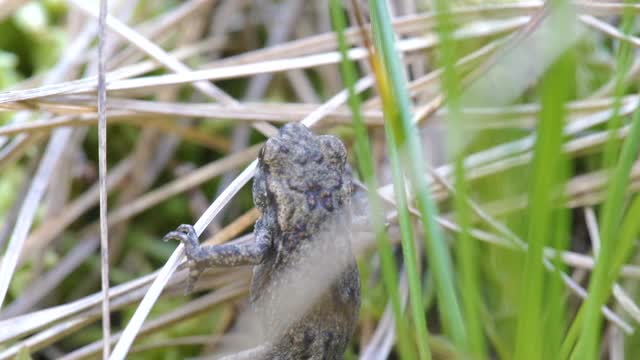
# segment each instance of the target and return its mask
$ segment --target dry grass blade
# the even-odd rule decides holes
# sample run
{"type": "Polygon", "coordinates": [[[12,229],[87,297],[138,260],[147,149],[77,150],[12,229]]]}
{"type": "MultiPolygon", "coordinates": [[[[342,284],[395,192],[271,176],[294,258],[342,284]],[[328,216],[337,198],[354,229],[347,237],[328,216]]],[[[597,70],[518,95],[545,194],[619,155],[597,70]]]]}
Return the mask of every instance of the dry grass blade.
{"type": "Polygon", "coordinates": [[[640,39],[634,36],[624,34],[614,27],[605,22],[598,19],[592,16],[587,15],[583,15],[579,17],[583,23],[612,37],[621,40],[628,42],[635,47],[640,47],[640,39]]]}
{"type": "MultiPolygon", "coordinates": [[[[4,163],[9,163],[17,157],[21,155],[24,149],[41,139],[45,132],[64,126],[81,127],[97,124],[97,116],[93,115],[72,116],[64,115],[48,120],[35,120],[25,124],[7,125],[0,127],[0,133],[8,135],[19,134],[16,139],[15,145],[5,147],[0,154],[0,166],[4,163]],[[26,138],[24,134],[30,134],[26,138]]],[[[190,141],[218,151],[228,151],[230,142],[224,137],[203,133],[188,127],[177,124],[175,120],[166,118],[165,113],[156,118],[146,114],[142,115],[119,111],[114,111],[108,112],[109,124],[124,123],[149,128],[155,128],[169,134],[173,134],[180,137],[186,141],[190,141]]],[[[275,117],[275,115],[267,115],[266,117],[275,117]]]]}
{"type": "MultiPolygon", "coordinates": [[[[150,333],[197,315],[224,301],[228,301],[239,296],[246,294],[247,288],[246,281],[229,285],[221,288],[205,296],[198,298],[185,306],[172,312],[163,315],[158,318],[148,322],[141,330],[141,334],[145,334],[150,333]]],[[[86,358],[98,352],[102,346],[103,341],[99,341],[81,348],[61,358],[65,360],[73,360],[86,358]]],[[[114,334],[106,343],[119,341],[124,336],[124,332],[121,334],[114,334]]]]}
{"type": "Polygon", "coordinates": [[[0,320],[7,319],[16,316],[23,315],[32,309],[52,292],[97,249],[99,244],[99,239],[93,235],[89,237],[81,239],[79,244],[67,253],[53,269],[42,275],[21,293],[21,297],[15,300],[0,313],[0,320]]]}
{"type": "MultiPolygon", "coordinates": [[[[153,58],[166,66],[170,69],[179,73],[186,73],[191,70],[184,64],[168,54],[158,46],[151,42],[141,35],[125,25],[115,18],[107,15],[106,23],[110,28],[124,38],[144,52],[148,54],[153,58]]],[[[194,86],[208,96],[222,102],[232,102],[233,100],[223,92],[211,84],[204,82],[196,82],[194,86]]],[[[71,0],[72,4],[95,18],[99,17],[95,10],[81,1],[71,0]]]]}
{"type": "MultiPolygon", "coordinates": [[[[186,104],[174,102],[135,100],[131,100],[119,98],[110,98],[108,105],[110,109],[108,122],[113,123],[117,121],[134,123],[138,120],[148,126],[153,126],[166,118],[183,117],[203,118],[239,122],[250,122],[267,121],[273,123],[283,123],[295,121],[306,116],[315,109],[317,105],[298,103],[285,103],[274,105],[267,103],[243,103],[241,108],[209,103],[194,103],[186,104]]],[[[97,120],[95,116],[83,115],[72,115],[78,112],[92,112],[96,109],[91,105],[92,97],[74,97],[48,98],[44,101],[34,101],[29,103],[44,111],[62,115],[46,121],[31,121],[27,123],[0,126],[0,135],[12,135],[22,133],[31,133],[63,126],[83,126],[95,124],[97,120]]],[[[328,115],[325,121],[331,124],[335,123],[346,124],[350,122],[350,113],[344,109],[337,109],[328,115]]],[[[378,110],[370,110],[364,113],[367,124],[371,126],[383,126],[382,113],[378,110]]],[[[218,142],[224,143],[226,139],[219,136],[209,135],[218,142]]],[[[187,139],[193,139],[192,135],[187,139]]],[[[228,147],[220,150],[228,150],[228,147]]]]}
{"type": "MultiPolygon", "coordinates": [[[[192,71],[181,62],[167,53],[158,46],[151,42],[141,35],[123,24],[114,18],[108,16],[107,21],[109,27],[143,51],[181,76],[184,76],[192,71]]],[[[240,105],[237,101],[211,83],[203,80],[195,80],[192,85],[198,90],[210,98],[222,103],[237,107],[240,105]]],[[[275,129],[268,123],[262,122],[253,125],[259,130],[268,136],[275,134],[275,129]]],[[[87,7],[81,2],[72,0],[74,4],[95,17],[95,13],[91,8],[87,7]]]]}
{"type": "Polygon", "coordinates": [[[109,216],[110,226],[117,223],[133,216],[170,197],[185,191],[230,170],[238,167],[250,161],[256,156],[261,145],[259,144],[242,151],[211,163],[183,177],[151,191],[143,195],[127,204],[114,210],[109,216]]]}
{"type": "MultiPolygon", "coordinates": [[[[172,64],[171,69],[178,73],[124,80],[112,79],[108,77],[109,82],[108,91],[141,89],[145,88],[192,83],[201,87],[202,81],[206,80],[215,81],[290,70],[303,69],[334,64],[340,62],[340,56],[338,52],[328,52],[323,54],[313,55],[277,60],[271,60],[243,65],[234,65],[218,68],[190,71],[174,64],[175,59],[162,52],[162,56],[154,53],[162,50],[158,49],[149,50],[153,55],[160,56],[164,61],[165,65],[172,64]],[[167,62],[169,58],[174,60],[167,62]]],[[[10,91],[5,93],[0,93],[0,104],[3,104],[61,94],[72,93],[83,93],[95,90],[96,83],[95,79],[83,79],[34,89],[10,91]]],[[[405,52],[414,52],[432,47],[437,43],[433,37],[422,37],[398,41],[398,50],[405,52]]],[[[354,60],[365,59],[368,52],[362,48],[354,48],[349,51],[349,57],[354,60]]],[[[225,97],[224,103],[236,102],[225,97]]],[[[516,26],[520,26],[525,22],[520,19],[516,26]]],[[[486,36],[485,32],[480,32],[480,35],[486,36]]]]}
{"type": "MultiPolygon", "coordinates": [[[[99,160],[99,194],[100,214],[99,218],[100,228],[101,270],[101,282],[103,298],[102,301],[102,329],[104,338],[109,338],[111,333],[110,310],[110,305],[108,293],[109,287],[109,243],[107,217],[108,206],[107,201],[107,128],[106,124],[107,120],[106,111],[106,81],[105,74],[106,68],[105,49],[106,45],[105,24],[108,13],[108,0],[100,0],[100,6],[98,40],[98,100],[97,104],[98,114],[98,132],[99,142],[98,146],[99,160]]],[[[105,342],[103,349],[103,359],[107,360],[109,356],[110,348],[109,344],[105,342]]]]}
{"type": "Polygon", "coordinates": [[[620,14],[626,9],[630,9],[631,11],[638,12],[640,11],[640,5],[631,3],[623,2],[600,2],[588,1],[576,0],[574,2],[579,10],[588,12],[592,15],[599,16],[604,16],[620,14]]]}
{"type": "MultiPolygon", "coordinates": [[[[335,35],[330,32],[310,36],[283,44],[251,51],[207,64],[205,67],[210,68],[253,63],[262,61],[304,56],[314,53],[336,49],[337,45],[335,35]]],[[[491,4],[465,7],[452,11],[456,22],[463,23],[486,18],[494,14],[498,18],[504,18],[529,15],[542,6],[543,2],[533,1],[513,4],[491,4]]],[[[408,36],[425,33],[433,29],[436,15],[432,12],[427,12],[400,16],[394,19],[394,28],[399,35],[408,36]]],[[[345,31],[346,39],[352,43],[357,43],[360,38],[360,27],[351,27],[345,31]]]]}
{"type": "Polygon", "coordinates": [[[49,179],[56,166],[60,156],[71,134],[71,129],[59,129],[53,134],[41,163],[35,175],[30,189],[22,206],[11,237],[5,253],[1,260],[0,267],[0,307],[2,306],[24,245],[25,240],[31,227],[35,213],[47,187],[49,179]]]}
{"type": "MultiPolygon", "coordinates": [[[[102,300],[102,293],[97,293],[72,302],[20,316],[0,321],[0,342],[8,341],[25,335],[33,332],[41,328],[66,318],[80,313],[90,308],[95,307],[100,305],[102,300]]],[[[150,274],[132,281],[111,288],[109,292],[110,299],[126,294],[151,282],[156,274],[150,274]]]]}
{"type": "Polygon", "coordinates": [[[30,148],[44,140],[47,137],[43,134],[20,134],[13,139],[13,141],[3,148],[0,152],[0,170],[6,167],[10,164],[15,162],[19,158],[30,148]]]}
{"type": "MultiPolygon", "coordinates": [[[[4,301],[18,261],[23,249],[24,242],[33,222],[34,217],[48,184],[51,175],[56,166],[71,135],[71,129],[62,128],[56,130],[52,135],[46,149],[44,157],[41,161],[21,209],[5,254],[0,261],[0,309],[4,301]]],[[[78,55],[88,44],[94,29],[88,26],[83,33],[72,45],[67,55],[48,75],[45,80],[46,83],[54,83],[64,77],[72,68],[71,58],[78,55]]],[[[19,150],[19,146],[23,148],[30,142],[37,141],[39,136],[35,135],[19,141],[14,149],[6,153],[5,160],[17,154],[13,150],[19,150]]]]}
{"type": "MultiPolygon", "coordinates": [[[[247,161],[256,155],[259,144],[239,154],[217,161],[163,187],[148,193],[124,207],[116,209],[109,216],[110,227],[130,217],[156,203],[196,185],[224,172],[229,168],[247,161]]],[[[12,328],[15,332],[5,333],[5,339],[0,331],[0,342],[25,332],[32,331],[34,327],[39,327],[48,322],[54,321],[86,309],[86,307],[95,305],[99,298],[97,294],[78,301],[67,308],[56,308],[43,313],[40,321],[36,321],[34,326],[24,322],[21,317],[8,320],[6,324],[16,320],[27,328],[17,327],[12,328]]],[[[110,297],[118,296],[150,282],[156,275],[152,274],[135,281],[113,288],[109,292],[110,297]]],[[[41,232],[40,240],[33,242],[40,243],[45,242],[56,236],[55,232],[41,232]]],[[[63,218],[67,218],[71,215],[78,213],[78,207],[82,204],[73,204],[68,211],[64,213],[63,218]]],[[[93,198],[97,197],[94,191],[93,198]]],[[[8,331],[10,326],[5,327],[8,331]]]]}
{"type": "MultiPolygon", "coordinates": [[[[31,88],[24,90],[16,90],[0,93],[0,99],[6,96],[10,99],[22,99],[37,98],[70,92],[85,91],[91,91],[97,84],[97,77],[93,76],[89,76],[79,80],[46,85],[39,88],[31,88]]],[[[123,67],[108,73],[106,78],[110,81],[140,75],[158,69],[160,65],[156,62],[150,61],[143,61],[143,62],[123,67]]],[[[204,40],[199,43],[182,47],[176,50],[171,54],[177,59],[182,59],[196,55],[200,53],[221,47],[223,42],[220,38],[212,38],[204,40]]],[[[70,60],[66,62],[60,62],[64,65],[69,65],[70,60]]],[[[87,33],[87,37],[92,33],[87,33]]]]}
{"type": "MultiPolygon", "coordinates": [[[[141,34],[150,39],[155,39],[175,27],[188,20],[193,18],[197,11],[205,11],[217,1],[214,0],[191,0],[185,2],[166,14],[162,14],[158,18],[142,24],[138,27],[141,34]]],[[[118,66],[126,61],[130,63],[142,56],[135,47],[131,47],[115,55],[111,62],[111,67],[118,66]]],[[[209,52],[213,48],[219,47],[221,44],[217,46],[208,47],[209,52]]]]}
{"type": "Polygon", "coordinates": [[[0,353],[0,359],[5,360],[17,358],[19,353],[22,348],[28,348],[30,351],[41,348],[76,331],[92,322],[94,319],[87,317],[80,317],[70,321],[52,326],[25,340],[8,348],[0,353]]]}
{"type": "MultiPolygon", "coordinates": [[[[246,272],[239,271],[234,274],[241,276],[224,276],[212,286],[221,286],[219,290],[205,298],[201,298],[193,302],[187,307],[162,316],[148,323],[144,329],[145,333],[156,331],[183,319],[187,319],[198,314],[212,306],[246,292],[246,272]]],[[[101,310],[97,303],[87,308],[80,309],[68,319],[55,323],[47,329],[17,343],[0,353],[0,359],[12,358],[24,346],[36,351],[43,348],[60,338],[75,332],[100,318],[101,310]]],[[[145,290],[144,286],[139,288],[130,288],[123,292],[119,292],[112,302],[112,306],[114,310],[130,304],[141,298],[145,290]]],[[[68,355],[72,357],[79,356],[86,356],[87,351],[90,354],[99,352],[102,347],[102,340],[79,349],[68,355]]],[[[115,340],[117,335],[110,337],[115,340]]]]}
{"type": "MultiPolygon", "coordinates": [[[[256,145],[242,152],[214,162],[195,171],[183,177],[147,193],[125,205],[114,209],[108,216],[110,226],[114,226],[175,195],[181,193],[229,170],[247,162],[256,155],[260,145],[256,145]]],[[[31,253],[37,252],[44,247],[57,236],[61,233],[63,229],[71,223],[91,205],[97,201],[97,187],[94,187],[83,196],[63,210],[59,216],[53,218],[31,235],[26,244],[26,252],[31,253]]],[[[131,161],[127,161],[112,171],[111,187],[124,178],[130,170],[131,161]]],[[[88,228],[96,228],[92,225],[88,228]]]]}

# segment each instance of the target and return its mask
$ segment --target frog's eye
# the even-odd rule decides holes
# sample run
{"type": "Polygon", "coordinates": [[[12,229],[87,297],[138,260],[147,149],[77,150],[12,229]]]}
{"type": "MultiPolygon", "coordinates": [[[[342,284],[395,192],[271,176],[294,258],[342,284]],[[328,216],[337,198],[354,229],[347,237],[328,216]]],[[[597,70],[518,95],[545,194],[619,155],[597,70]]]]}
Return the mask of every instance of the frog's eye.
{"type": "Polygon", "coordinates": [[[266,185],[259,175],[255,179],[253,189],[253,198],[255,206],[259,209],[265,209],[268,205],[268,196],[267,192],[266,185]]]}
{"type": "Polygon", "coordinates": [[[343,165],[346,161],[346,151],[343,144],[340,140],[333,136],[327,135],[323,135],[319,137],[322,144],[325,150],[325,155],[326,153],[333,163],[343,165]]]}
{"type": "Polygon", "coordinates": [[[265,207],[265,198],[264,194],[260,193],[256,193],[255,195],[254,193],[254,200],[255,206],[259,209],[261,209],[265,207]]]}
{"type": "Polygon", "coordinates": [[[266,192],[262,191],[259,191],[254,193],[254,202],[257,208],[264,208],[266,204],[266,200],[267,196],[266,197],[266,192]]]}
{"type": "Polygon", "coordinates": [[[259,161],[265,164],[270,164],[274,162],[274,158],[278,156],[280,149],[279,141],[274,138],[270,138],[262,147],[259,152],[259,161]]]}

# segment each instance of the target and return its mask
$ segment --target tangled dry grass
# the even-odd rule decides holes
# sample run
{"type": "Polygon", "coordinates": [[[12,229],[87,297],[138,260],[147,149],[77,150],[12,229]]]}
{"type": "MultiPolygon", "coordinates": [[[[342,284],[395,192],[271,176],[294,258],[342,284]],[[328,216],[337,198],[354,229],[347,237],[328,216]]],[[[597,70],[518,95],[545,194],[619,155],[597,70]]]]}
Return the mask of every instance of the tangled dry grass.
{"type": "MultiPolygon", "coordinates": [[[[193,223],[210,244],[249,239],[258,213],[252,207],[247,186],[261,142],[285,122],[301,121],[317,131],[341,136],[349,148],[355,143],[346,92],[339,69],[341,57],[331,25],[328,2],[203,0],[173,1],[115,1],[111,1],[103,51],[106,60],[107,174],[105,186],[109,201],[105,219],[109,230],[110,304],[113,357],[166,358],[213,354],[225,339],[243,305],[250,276],[249,269],[214,269],[197,284],[198,296],[183,297],[185,270],[177,271],[183,253],[158,240],[179,223],[193,223]]],[[[532,198],[526,196],[526,169],[533,166],[536,124],[541,115],[537,85],[556,58],[569,48],[577,49],[576,89],[567,105],[562,149],[573,169],[558,193],[558,207],[572,211],[571,238],[567,248],[545,247],[543,265],[561,274],[570,318],[587,294],[588,278],[599,250],[600,206],[606,201],[610,172],[598,164],[611,137],[623,142],[633,127],[629,117],[638,109],[637,81],[640,65],[636,52],[640,39],[617,28],[625,8],[636,14],[640,7],[616,2],[572,1],[579,30],[576,36],[547,48],[544,38],[545,3],[537,1],[478,3],[455,2],[450,17],[460,55],[453,66],[463,80],[464,143],[454,150],[446,145],[450,121],[437,50],[440,43],[433,9],[427,2],[391,1],[398,49],[407,70],[413,113],[429,161],[428,186],[442,213],[436,220],[452,240],[462,231],[455,214],[453,154],[464,153],[466,181],[474,187],[468,200],[473,219],[469,235],[483,246],[477,256],[482,284],[483,329],[492,358],[510,358],[513,354],[517,269],[528,242],[519,230],[532,198]],[[616,48],[630,44],[633,54],[626,72],[616,62],[616,48]],[[610,127],[618,113],[621,121],[610,127]]],[[[98,356],[103,347],[101,325],[99,193],[97,115],[98,59],[98,7],[80,0],[69,0],[59,25],[67,36],[65,46],[51,67],[31,74],[0,93],[0,109],[5,119],[0,127],[0,168],[3,174],[3,195],[0,271],[0,360],[31,354],[36,358],[78,359],[98,356]]],[[[382,288],[374,235],[364,233],[356,242],[363,274],[364,302],[358,333],[348,358],[381,359],[396,355],[393,313],[382,288]]],[[[354,1],[344,5],[353,26],[344,32],[351,47],[347,55],[359,65],[358,90],[365,100],[361,110],[372,144],[393,247],[398,248],[400,240],[391,174],[384,144],[384,110],[367,57],[371,55],[355,19],[354,1]]],[[[638,257],[628,257],[613,286],[612,299],[602,310],[606,321],[602,344],[609,359],[623,359],[639,347],[635,330],[640,319],[637,297],[638,257]]],[[[429,275],[425,275],[425,305],[430,331],[441,333],[429,275]]],[[[432,353],[447,359],[459,350],[444,336],[433,336],[429,341],[432,353]]],[[[10,22],[27,0],[10,0],[1,6],[0,18],[10,22]]],[[[640,188],[640,164],[634,159],[625,193],[629,197],[640,188]]],[[[405,303],[409,292],[405,268],[399,261],[399,292],[405,303]]],[[[426,266],[422,241],[417,241],[420,267],[426,266]]]]}

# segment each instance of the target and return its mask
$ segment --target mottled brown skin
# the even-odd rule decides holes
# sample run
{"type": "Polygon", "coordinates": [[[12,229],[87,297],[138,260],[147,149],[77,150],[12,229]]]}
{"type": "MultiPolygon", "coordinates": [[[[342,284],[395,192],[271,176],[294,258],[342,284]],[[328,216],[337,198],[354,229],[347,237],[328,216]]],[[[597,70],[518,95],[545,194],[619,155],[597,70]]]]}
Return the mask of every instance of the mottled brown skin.
{"type": "Polygon", "coordinates": [[[351,223],[350,204],[352,183],[344,146],[336,137],[325,135],[317,136],[300,124],[286,124],[278,135],[268,140],[260,152],[258,168],[253,185],[253,199],[261,215],[255,225],[255,242],[243,245],[200,246],[195,232],[190,225],[182,225],[175,231],[168,234],[165,238],[174,238],[183,242],[191,271],[190,285],[204,269],[214,266],[254,265],[250,299],[261,326],[264,339],[259,340],[262,355],[251,358],[292,360],[305,359],[341,359],[356,326],[360,302],[359,274],[351,249],[351,223]],[[299,286],[316,282],[332,270],[336,272],[313,298],[303,298],[307,292],[299,286]],[[304,302],[303,312],[294,316],[288,313],[288,303],[304,302]]]}

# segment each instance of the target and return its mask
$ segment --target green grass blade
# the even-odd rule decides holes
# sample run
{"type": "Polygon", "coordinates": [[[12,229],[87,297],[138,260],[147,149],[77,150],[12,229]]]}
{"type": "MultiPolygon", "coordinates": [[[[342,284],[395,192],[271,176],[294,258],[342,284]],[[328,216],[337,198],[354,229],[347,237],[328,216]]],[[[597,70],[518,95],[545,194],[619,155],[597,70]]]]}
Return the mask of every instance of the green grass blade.
{"type": "MultiPolygon", "coordinates": [[[[567,305],[567,290],[562,277],[567,267],[560,257],[561,256],[557,256],[550,260],[556,270],[549,277],[549,281],[546,288],[543,301],[547,303],[547,309],[545,317],[547,319],[544,332],[547,345],[544,348],[543,358],[555,358],[560,353],[568,322],[567,317],[568,310],[567,305]]],[[[550,240],[550,246],[555,249],[562,250],[567,249],[571,235],[571,214],[569,208],[563,207],[564,208],[552,210],[553,221],[552,230],[554,233],[550,240]]],[[[559,182],[564,182],[567,178],[561,172],[562,180],[559,182]]],[[[567,173],[567,167],[566,165],[561,168],[567,173]]],[[[567,159],[561,159],[562,162],[567,159]]]]}
{"type": "MultiPolygon", "coordinates": [[[[423,310],[422,287],[417,262],[419,258],[416,253],[412,225],[406,195],[406,187],[401,167],[401,162],[399,158],[397,142],[395,135],[389,125],[397,116],[393,102],[389,101],[391,97],[382,95],[384,110],[385,108],[385,131],[387,142],[388,155],[390,160],[394,192],[401,234],[403,256],[407,274],[410,300],[412,312],[412,317],[415,333],[414,339],[418,348],[419,358],[427,360],[431,357],[428,344],[429,338],[427,330],[425,315],[423,310]]],[[[378,84],[381,94],[388,94],[388,77],[385,72],[381,71],[383,65],[375,56],[372,60],[372,66],[378,80],[378,84]]]]}
{"type": "MultiPolygon", "coordinates": [[[[548,281],[543,293],[543,304],[546,304],[544,328],[544,347],[543,358],[555,358],[560,353],[568,325],[567,289],[563,277],[567,267],[559,255],[549,260],[555,270],[547,277],[548,281]]],[[[566,103],[576,96],[576,78],[577,59],[575,46],[563,53],[544,79],[542,98],[553,103],[548,104],[549,116],[561,119],[566,119],[566,103]]],[[[547,245],[560,252],[569,248],[572,236],[571,217],[572,212],[565,199],[561,196],[549,209],[552,217],[551,232],[547,245]]],[[[557,176],[555,181],[554,192],[568,182],[572,174],[573,164],[569,158],[562,150],[556,155],[558,159],[557,176]]],[[[562,32],[569,34],[574,31],[573,25],[578,21],[567,4],[559,4],[565,8],[559,9],[560,13],[569,10],[569,14],[565,14],[557,27],[562,32]]],[[[553,173],[552,169],[548,172],[553,173]]]]}
{"type": "Polygon", "coordinates": [[[395,199],[398,212],[398,217],[401,233],[403,256],[407,270],[407,274],[409,285],[410,299],[419,355],[421,359],[431,359],[428,344],[428,335],[426,325],[425,315],[423,309],[422,288],[417,266],[417,259],[411,220],[406,197],[406,187],[401,168],[396,142],[393,133],[389,128],[389,122],[385,121],[385,127],[387,136],[388,152],[391,166],[395,199]]]}
{"type": "MultiPolygon", "coordinates": [[[[544,296],[551,291],[557,295],[562,293],[559,276],[546,276],[543,260],[543,253],[545,246],[566,244],[566,240],[556,239],[566,235],[563,230],[566,224],[553,210],[556,206],[556,194],[567,173],[567,162],[561,157],[565,113],[565,104],[571,95],[573,88],[573,78],[570,74],[575,66],[569,49],[551,65],[541,82],[541,107],[537,127],[528,197],[527,236],[528,246],[519,288],[519,308],[517,320],[514,359],[543,359],[550,354],[558,354],[561,344],[558,339],[564,326],[563,305],[560,297],[551,301],[544,296]]],[[[574,23],[565,4],[555,3],[544,26],[552,26],[554,34],[569,34],[574,23]]],[[[554,38],[548,38],[549,42],[558,41],[554,38]]]]}
{"type": "Polygon", "coordinates": [[[534,150],[533,175],[529,196],[529,205],[528,247],[520,290],[521,298],[518,319],[515,358],[522,359],[542,359],[544,328],[543,317],[544,313],[542,296],[544,288],[544,280],[545,270],[543,264],[543,251],[548,238],[552,235],[551,231],[553,200],[554,187],[558,184],[556,175],[560,166],[558,155],[561,151],[563,119],[563,96],[554,94],[554,88],[557,84],[551,76],[556,75],[561,76],[559,66],[554,65],[543,83],[542,114],[538,124],[536,145],[534,150]]]}
{"type": "Polygon", "coordinates": [[[439,51],[443,70],[442,85],[447,100],[446,104],[448,111],[449,135],[448,140],[450,152],[455,158],[455,186],[456,190],[453,195],[456,217],[461,231],[455,245],[459,269],[459,282],[461,291],[464,322],[466,326],[468,341],[468,352],[476,359],[488,358],[487,349],[481,318],[482,308],[480,268],[476,259],[480,256],[478,243],[472,239],[469,232],[471,225],[471,209],[467,200],[469,192],[465,173],[463,148],[465,143],[464,134],[463,118],[460,109],[460,95],[461,83],[455,66],[457,59],[455,44],[452,37],[453,28],[447,19],[450,15],[447,1],[436,1],[437,14],[436,21],[436,28],[440,42],[439,51]]]}
{"type": "Polygon", "coordinates": [[[386,94],[382,93],[384,108],[393,137],[396,143],[403,170],[408,176],[416,196],[422,222],[426,236],[426,244],[427,254],[434,276],[438,306],[444,331],[452,339],[454,343],[462,348],[466,348],[466,337],[462,314],[455,291],[450,255],[440,229],[434,219],[438,213],[430,194],[425,175],[426,171],[424,158],[416,128],[411,119],[411,109],[404,72],[395,45],[394,34],[388,9],[385,1],[377,0],[370,0],[370,8],[375,42],[378,53],[382,60],[383,68],[388,75],[390,91],[386,94]]]}
{"type": "Polygon", "coordinates": [[[456,192],[454,196],[456,214],[461,231],[456,243],[456,248],[460,271],[459,281],[462,294],[462,304],[464,311],[464,316],[468,337],[469,352],[474,358],[481,359],[488,358],[486,342],[483,332],[481,317],[482,303],[480,285],[480,268],[477,261],[479,254],[478,243],[470,237],[471,218],[470,209],[467,203],[466,198],[468,192],[462,158],[457,158],[456,163],[456,192]]]}
{"type": "Polygon", "coordinates": [[[343,80],[348,90],[349,96],[348,102],[352,112],[352,118],[356,141],[355,146],[359,170],[369,190],[370,217],[376,234],[378,249],[381,259],[384,284],[390,299],[395,316],[399,351],[403,359],[412,359],[406,320],[403,315],[398,288],[398,279],[397,266],[392,251],[391,245],[384,227],[385,222],[380,199],[377,192],[378,185],[376,180],[373,160],[366,127],[362,119],[360,99],[355,90],[356,72],[354,65],[347,57],[347,43],[344,33],[346,26],[346,22],[339,0],[331,0],[330,5],[333,26],[337,35],[338,43],[342,58],[340,65],[343,80]]]}
{"type": "Polygon", "coordinates": [[[577,358],[584,359],[596,359],[599,353],[599,345],[600,325],[602,320],[600,309],[610,294],[613,281],[616,277],[609,275],[618,272],[612,270],[613,259],[618,262],[624,259],[629,245],[621,244],[619,236],[625,198],[631,169],[637,158],[640,145],[640,111],[636,111],[634,115],[631,130],[624,142],[620,159],[613,174],[610,178],[605,202],[603,207],[600,225],[600,231],[601,247],[589,286],[589,295],[583,306],[585,310],[584,320],[576,351],[577,358]]]}
{"type": "MultiPolygon", "coordinates": [[[[619,149],[619,143],[616,138],[616,131],[620,126],[622,119],[620,115],[620,111],[625,88],[625,79],[632,63],[634,55],[634,50],[631,44],[625,41],[621,41],[616,53],[616,71],[614,75],[615,82],[614,87],[614,93],[613,114],[611,118],[607,123],[607,129],[609,132],[609,137],[603,152],[602,169],[609,169],[614,165],[619,149]]],[[[635,18],[634,14],[629,8],[625,8],[620,28],[625,35],[631,34],[635,18]]],[[[628,0],[624,3],[630,4],[634,2],[628,0]]]]}
{"type": "Polygon", "coordinates": [[[612,284],[614,283],[625,261],[631,254],[638,233],[640,229],[640,221],[637,220],[640,216],[640,196],[635,196],[623,221],[620,232],[619,242],[617,246],[617,251],[612,261],[607,282],[607,283],[612,284]]]}
{"type": "Polygon", "coordinates": [[[584,313],[584,309],[582,306],[578,311],[565,337],[564,337],[562,345],[560,349],[560,353],[559,360],[566,360],[571,358],[571,355],[576,344],[580,333],[580,325],[581,325],[584,313]]]}
{"type": "MultiPolygon", "coordinates": [[[[601,318],[600,308],[609,296],[614,279],[617,272],[611,265],[621,261],[626,257],[626,246],[618,246],[621,241],[618,237],[623,213],[626,189],[628,184],[631,167],[637,156],[640,132],[638,112],[634,114],[632,128],[623,146],[619,161],[609,181],[606,199],[603,206],[600,224],[600,233],[601,247],[589,286],[589,296],[582,306],[584,310],[584,319],[575,352],[576,357],[587,359],[594,359],[598,357],[599,351],[599,341],[601,318]]],[[[619,112],[624,92],[624,78],[631,64],[633,54],[631,46],[622,40],[616,56],[617,67],[615,76],[614,109],[612,117],[608,122],[609,138],[604,148],[603,161],[603,168],[608,169],[612,167],[618,154],[619,145],[615,134],[622,121],[619,112]]],[[[630,8],[625,6],[621,27],[624,34],[629,34],[632,30],[635,17],[630,8]]],[[[632,4],[634,1],[625,1],[625,4],[632,4]]]]}

